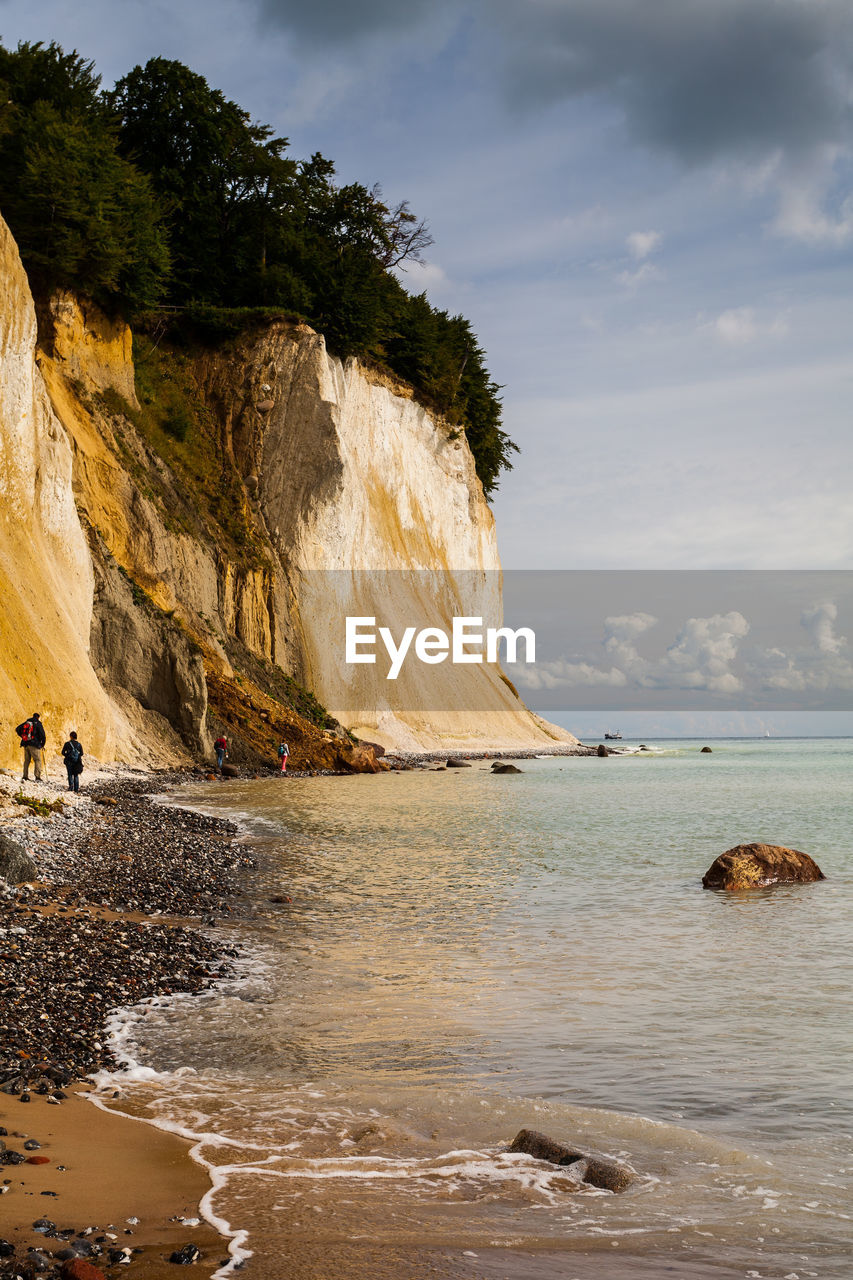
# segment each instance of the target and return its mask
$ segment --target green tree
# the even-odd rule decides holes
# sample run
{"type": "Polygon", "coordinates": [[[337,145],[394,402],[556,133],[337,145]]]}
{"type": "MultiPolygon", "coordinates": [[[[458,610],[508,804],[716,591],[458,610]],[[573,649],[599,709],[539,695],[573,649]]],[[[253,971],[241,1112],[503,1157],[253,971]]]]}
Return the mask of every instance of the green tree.
{"type": "Polygon", "coordinates": [[[148,174],[170,212],[174,271],[171,285],[172,297],[226,305],[247,294],[246,277],[259,286],[267,270],[274,218],[286,207],[296,167],[284,154],[288,140],[274,136],[271,127],[253,123],[249,114],[181,63],[156,57],[121,79],[107,99],[120,120],[120,140],[123,154],[148,174]]]}
{"type": "Polygon", "coordinates": [[[44,293],[63,286],[89,294],[105,307],[119,307],[129,313],[156,303],[169,269],[167,240],[160,207],[147,178],[119,156],[114,130],[98,91],[99,81],[89,64],[75,53],[66,55],[56,46],[21,44],[14,53],[0,48],[0,97],[6,100],[0,116],[0,208],[15,236],[34,288],[44,293]]]}

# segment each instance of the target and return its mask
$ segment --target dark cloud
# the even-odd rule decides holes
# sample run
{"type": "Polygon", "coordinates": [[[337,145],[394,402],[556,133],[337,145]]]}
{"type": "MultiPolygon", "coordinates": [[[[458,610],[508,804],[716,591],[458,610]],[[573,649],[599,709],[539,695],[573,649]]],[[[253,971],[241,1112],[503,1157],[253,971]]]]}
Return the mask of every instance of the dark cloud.
{"type": "Polygon", "coordinates": [[[778,149],[800,151],[842,138],[848,124],[852,14],[847,0],[525,0],[490,0],[488,12],[498,16],[506,43],[506,68],[514,102],[539,105],[588,94],[607,98],[623,111],[630,131],[638,140],[666,149],[691,164],[734,152],[754,156],[778,149]]]}
{"type": "Polygon", "coordinates": [[[258,0],[262,19],[288,31],[300,40],[313,45],[335,45],[378,35],[394,35],[411,29],[443,5],[437,5],[434,0],[258,0]]]}

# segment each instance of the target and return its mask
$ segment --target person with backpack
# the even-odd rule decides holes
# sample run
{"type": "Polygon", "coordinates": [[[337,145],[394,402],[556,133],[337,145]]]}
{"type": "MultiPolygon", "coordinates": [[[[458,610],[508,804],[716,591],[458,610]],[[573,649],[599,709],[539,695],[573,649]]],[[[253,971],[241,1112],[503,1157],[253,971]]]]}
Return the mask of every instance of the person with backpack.
{"type": "Polygon", "coordinates": [[[286,773],[289,754],[289,747],[286,742],[282,741],[278,749],[278,755],[281,762],[281,775],[286,773]]]}
{"type": "Polygon", "coordinates": [[[216,754],[217,766],[220,772],[228,753],[227,749],[228,745],[224,734],[214,742],[214,747],[216,754]]]}
{"type": "Polygon", "coordinates": [[[83,768],[83,750],[75,731],[71,731],[69,739],[64,745],[61,753],[65,762],[68,779],[68,791],[79,792],[79,778],[83,768]]]}
{"type": "Polygon", "coordinates": [[[22,781],[29,781],[29,766],[32,761],[34,768],[36,781],[42,781],[43,752],[46,742],[46,737],[39,713],[34,713],[31,717],[18,726],[15,731],[19,736],[24,753],[22,781]]]}

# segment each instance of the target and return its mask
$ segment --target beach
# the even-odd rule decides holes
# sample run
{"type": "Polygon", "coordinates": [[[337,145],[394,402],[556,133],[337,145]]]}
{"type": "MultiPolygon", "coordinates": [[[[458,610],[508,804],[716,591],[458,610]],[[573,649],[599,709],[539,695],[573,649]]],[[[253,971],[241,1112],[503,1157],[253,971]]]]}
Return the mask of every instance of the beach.
{"type": "Polygon", "coordinates": [[[38,1275],[58,1275],[61,1261],[75,1253],[106,1269],[132,1261],[134,1274],[151,1279],[173,1273],[172,1255],[186,1248],[199,1273],[210,1274],[228,1261],[227,1240],[200,1216],[199,1204],[212,1186],[207,1172],[189,1156],[191,1142],[123,1114],[122,1090],[104,1087],[103,1079],[117,1065],[106,1038],[106,1019],[116,1007],[201,991],[226,974],[237,954],[226,938],[213,939],[217,920],[234,912],[251,859],[235,845],[233,824],[153,804],[146,793],[162,790],[174,776],[100,772],[92,788],[70,797],[56,785],[2,779],[2,832],[32,852],[39,872],[35,884],[0,888],[0,1082],[0,1173],[0,1235],[15,1251],[0,1260],[0,1275],[18,1276],[22,1263],[38,1264],[38,1275]],[[16,797],[60,806],[46,815],[15,802],[16,797]],[[85,1079],[95,1074],[101,1088],[85,1079]]]}

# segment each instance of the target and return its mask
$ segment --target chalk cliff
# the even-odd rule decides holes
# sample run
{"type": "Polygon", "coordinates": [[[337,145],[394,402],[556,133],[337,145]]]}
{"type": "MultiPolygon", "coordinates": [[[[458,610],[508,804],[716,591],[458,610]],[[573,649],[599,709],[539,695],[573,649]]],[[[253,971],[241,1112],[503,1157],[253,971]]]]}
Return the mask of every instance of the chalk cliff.
{"type": "MultiPolygon", "coordinates": [[[[277,734],[286,731],[315,765],[370,767],[306,691],[356,736],[402,747],[536,745],[568,738],[528,713],[498,669],[409,666],[397,683],[384,681],[384,666],[347,668],[343,665],[343,619],[347,613],[372,616],[398,633],[405,625],[447,625],[454,614],[481,615],[492,626],[500,620],[500,574],[494,526],[467,444],[382,374],[329,356],[322,337],[305,326],[276,319],[229,338],[178,341],[163,325],[138,342],[136,372],[130,330],[68,294],[55,296],[41,315],[38,340],[34,306],[14,242],[0,223],[0,436],[3,518],[0,527],[0,620],[5,648],[0,671],[3,722],[8,726],[41,707],[56,744],[75,726],[92,752],[106,759],[178,760],[210,746],[211,734],[227,728],[248,760],[268,755],[277,734]]],[[[19,748],[5,735],[0,764],[18,763],[19,748]]]]}

